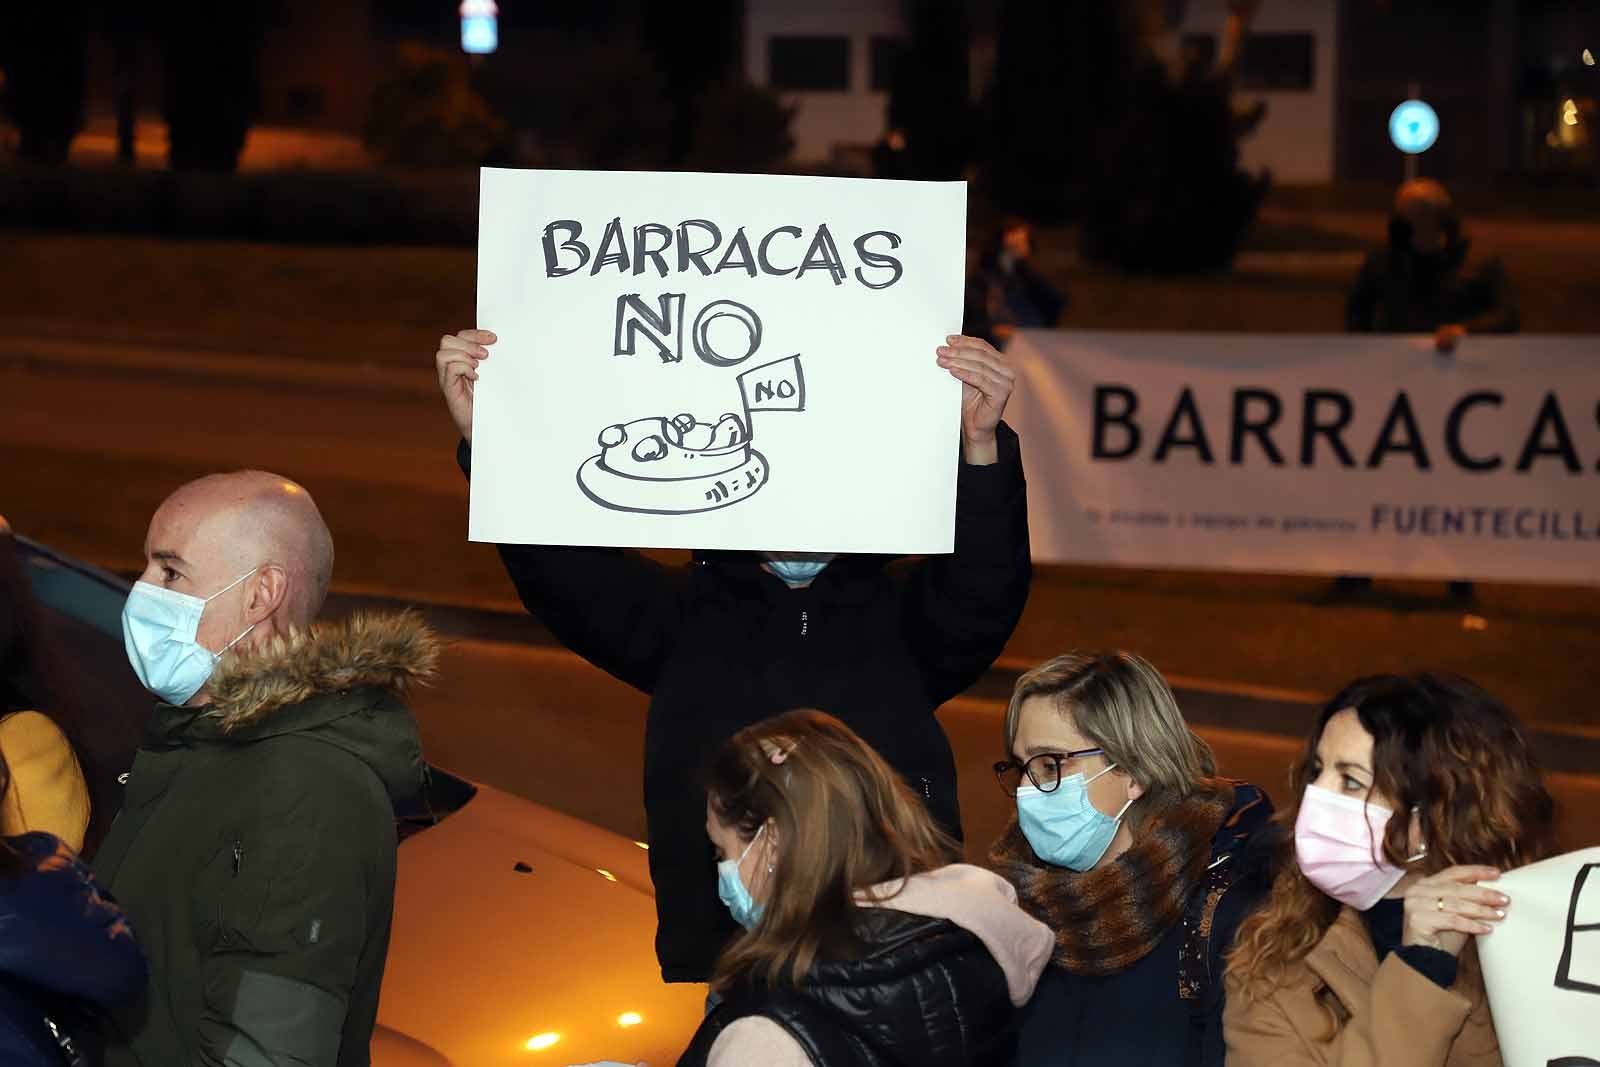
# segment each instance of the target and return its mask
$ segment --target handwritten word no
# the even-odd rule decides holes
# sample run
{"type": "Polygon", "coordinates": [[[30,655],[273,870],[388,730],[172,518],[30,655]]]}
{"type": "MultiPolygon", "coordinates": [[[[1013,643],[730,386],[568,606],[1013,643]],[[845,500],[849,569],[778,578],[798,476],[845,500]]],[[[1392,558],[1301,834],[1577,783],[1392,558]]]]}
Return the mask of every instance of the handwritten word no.
{"type": "MultiPolygon", "coordinates": [[[[655,309],[635,292],[617,298],[614,339],[614,355],[636,355],[640,337],[651,343],[664,363],[682,362],[683,357],[683,313],[685,293],[669,293],[660,295],[655,309]]],[[[706,304],[698,313],[689,332],[695,353],[703,361],[716,367],[730,367],[745,361],[759,349],[763,330],[760,318],[752,309],[735,301],[723,299],[706,304]],[[720,352],[713,344],[709,335],[711,326],[717,319],[730,319],[744,328],[745,343],[742,351],[720,352]]]]}

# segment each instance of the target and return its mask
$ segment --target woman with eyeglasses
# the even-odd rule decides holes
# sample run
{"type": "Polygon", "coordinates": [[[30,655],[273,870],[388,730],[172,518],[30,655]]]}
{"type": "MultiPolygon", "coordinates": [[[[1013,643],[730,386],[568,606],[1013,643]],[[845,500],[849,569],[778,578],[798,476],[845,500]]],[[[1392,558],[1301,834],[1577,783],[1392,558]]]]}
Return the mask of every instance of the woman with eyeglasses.
{"type": "Polygon", "coordinates": [[[1268,798],[1253,785],[1218,778],[1211,750],[1185,724],[1170,688],[1151,664],[1130,652],[1074,653],[1050,660],[1019,678],[1004,720],[1007,758],[994,766],[1002,787],[1016,798],[1017,817],[990,852],[991,866],[1016,887],[1022,908],[1047,924],[1056,936],[1052,958],[1022,1019],[1017,1061],[1030,1067],[1091,1063],[1222,1067],[1222,957],[1238,924],[1262,896],[1270,879],[1261,834],[1272,812],[1268,798]]]}
{"type": "Polygon", "coordinates": [[[1553,854],[1553,802],[1519,723],[1509,710],[1466,679],[1421,673],[1412,677],[1380,676],[1354,681],[1327,704],[1290,779],[1298,795],[1282,819],[1292,830],[1267,904],[1242,925],[1228,965],[1225,1029],[1230,1064],[1245,1067],[1336,1065],[1343,1067],[1498,1067],[1502,1060],[1473,944],[1492,932],[1514,902],[1493,886],[1500,873],[1553,854]]]}

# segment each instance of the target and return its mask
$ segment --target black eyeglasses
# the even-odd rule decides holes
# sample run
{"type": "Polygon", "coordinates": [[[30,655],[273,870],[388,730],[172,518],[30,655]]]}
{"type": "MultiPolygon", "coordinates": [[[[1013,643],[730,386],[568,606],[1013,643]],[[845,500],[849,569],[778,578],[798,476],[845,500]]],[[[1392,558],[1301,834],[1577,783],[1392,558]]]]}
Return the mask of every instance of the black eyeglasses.
{"type": "Polygon", "coordinates": [[[1063,765],[1070,761],[1096,755],[1104,755],[1104,748],[1095,747],[1063,753],[1041,753],[1022,763],[1009,759],[996,762],[992,768],[1001,787],[1009,796],[1015,796],[1025,778],[1042,793],[1050,793],[1058,788],[1062,775],[1061,770],[1063,765]]]}

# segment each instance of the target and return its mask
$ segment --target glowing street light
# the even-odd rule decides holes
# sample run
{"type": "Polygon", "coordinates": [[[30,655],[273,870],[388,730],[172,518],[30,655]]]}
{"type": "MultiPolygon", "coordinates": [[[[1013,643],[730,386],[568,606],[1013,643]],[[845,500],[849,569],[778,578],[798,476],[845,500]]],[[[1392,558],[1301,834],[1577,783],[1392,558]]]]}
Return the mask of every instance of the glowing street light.
{"type": "Polygon", "coordinates": [[[1419,99],[1409,99],[1397,106],[1390,116],[1389,131],[1392,143],[1401,151],[1409,155],[1415,155],[1426,151],[1434,145],[1439,135],[1440,127],[1438,116],[1431,106],[1419,99]]]}
{"type": "Polygon", "coordinates": [[[459,9],[461,20],[461,46],[464,52],[474,55],[484,55],[496,52],[498,45],[498,30],[497,23],[498,7],[495,0],[462,0],[459,9]]]}

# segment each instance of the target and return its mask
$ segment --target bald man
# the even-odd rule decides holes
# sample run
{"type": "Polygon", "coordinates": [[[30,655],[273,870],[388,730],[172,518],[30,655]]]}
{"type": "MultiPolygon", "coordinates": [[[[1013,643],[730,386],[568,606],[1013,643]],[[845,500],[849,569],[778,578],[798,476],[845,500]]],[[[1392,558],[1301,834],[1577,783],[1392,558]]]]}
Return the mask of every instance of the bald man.
{"type": "Polygon", "coordinates": [[[1433,179],[1414,179],[1403,184],[1396,193],[1388,246],[1369,254],[1347,299],[1346,329],[1356,332],[1431,333],[1440,352],[1451,352],[1468,333],[1514,333],[1520,325],[1512,289],[1498,258],[1468,263],[1470,243],[1462,237],[1449,192],[1433,179]]]}
{"type": "Polygon", "coordinates": [[[147,565],[124,606],[123,630],[130,663],[157,701],[127,781],[124,806],[98,856],[95,873],[125,908],[151,964],[147,997],[107,1023],[107,1065],[367,1065],[391,921],[397,844],[392,806],[422,788],[424,770],[415,722],[400,697],[406,687],[433,673],[437,642],[415,616],[360,615],[335,623],[314,623],[328,589],[334,555],[331,535],[305,488],[264,471],[206,477],[178,489],[154,514],[143,549],[147,565]]]}

